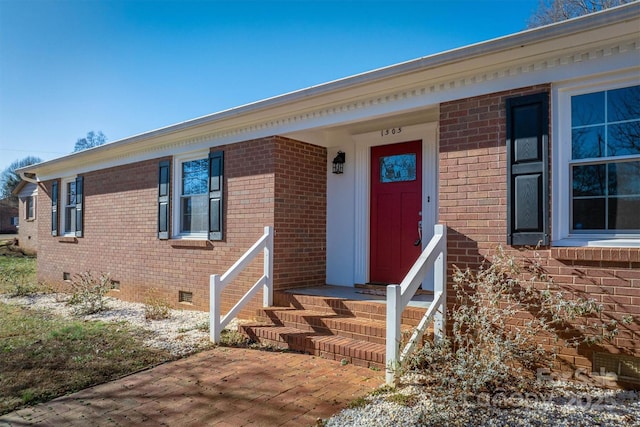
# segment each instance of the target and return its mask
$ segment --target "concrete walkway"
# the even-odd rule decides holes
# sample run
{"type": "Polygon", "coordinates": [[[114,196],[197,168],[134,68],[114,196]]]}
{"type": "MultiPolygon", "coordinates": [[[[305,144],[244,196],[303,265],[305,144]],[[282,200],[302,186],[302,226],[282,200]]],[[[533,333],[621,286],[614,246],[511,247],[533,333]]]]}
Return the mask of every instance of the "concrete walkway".
{"type": "Polygon", "coordinates": [[[312,426],[321,418],[328,418],[354,400],[372,391],[384,383],[384,372],[372,370],[306,355],[219,347],[108,383],[96,386],[41,404],[16,411],[0,417],[0,426],[88,426],[209,426],[312,426]]]}

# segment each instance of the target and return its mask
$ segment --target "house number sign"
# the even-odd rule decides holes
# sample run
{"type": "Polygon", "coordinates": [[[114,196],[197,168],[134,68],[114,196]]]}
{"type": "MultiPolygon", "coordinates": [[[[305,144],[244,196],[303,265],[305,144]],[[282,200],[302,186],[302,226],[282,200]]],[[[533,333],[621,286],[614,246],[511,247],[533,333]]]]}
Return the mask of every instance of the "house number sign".
{"type": "Polygon", "coordinates": [[[392,128],[384,129],[380,131],[381,137],[383,137],[391,135],[396,135],[401,133],[402,131],[402,127],[396,127],[392,128]]]}

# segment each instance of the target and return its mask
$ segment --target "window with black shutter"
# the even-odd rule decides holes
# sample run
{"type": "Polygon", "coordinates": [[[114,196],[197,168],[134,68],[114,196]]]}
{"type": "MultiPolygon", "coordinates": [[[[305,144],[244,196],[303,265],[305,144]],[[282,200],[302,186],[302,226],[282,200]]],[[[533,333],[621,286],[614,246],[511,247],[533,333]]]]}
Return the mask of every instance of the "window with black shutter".
{"type": "Polygon", "coordinates": [[[58,212],[59,190],[59,186],[58,181],[52,181],[51,199],[52,203],[51,216],[51,236],[58,236],[58,212]]]}
{"type": "Polygon", "coordinates": [[[549,245],[548,150],[548,93],[541,93],[508,99],[506,104],[507,130],[507,242],[510,245],[549,245]]]}
{"type": "Polygon", "coordinates": [[[75,180],[75,187],[76,191],[75,198],[75,237],[83,237],[83,201],[84,197],[83,184],[83,176],[78,176],[75,180]]]}
{"type": "Polygon", "coordinates": [[[224,162],[224,151],[219,151],[175,157],[172,168],[168,160],[159,163],[158,235],[159,239],[167,239],[171,236],[177,239],[205,239],[218,241],[223,240],[224,212],[223,204],[224,162]],[[172,220],[173,234],[170,233],[169,225],[172,220]],[[171,182],[171,173],[175,181],[171,182]]]}
{"type": "Polygon", "coordinates": [[[209,240],[223,240],[223,185],[224,159],[223,150],[209,153],[209,240]]]}
{"type": "Polygon", "coordinates": [[[169,238],[170,198],[170,161],[164,160],[159,163],[158,203],[158,239],[165,240],[169,238]]]}

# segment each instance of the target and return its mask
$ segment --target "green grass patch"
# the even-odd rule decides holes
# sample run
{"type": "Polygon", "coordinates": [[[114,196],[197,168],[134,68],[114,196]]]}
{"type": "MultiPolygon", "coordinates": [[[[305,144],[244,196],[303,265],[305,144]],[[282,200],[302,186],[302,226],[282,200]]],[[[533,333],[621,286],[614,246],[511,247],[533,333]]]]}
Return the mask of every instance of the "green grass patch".
{"type": "Polygon", "coordinates": [[[25,405],[41,402],[100,383],[106,382],[173,358],[168,352],[145,347],[142,342],[145,332],[131,328],[125,325],[63,318],[46,313],[0,303],[0,415],[25,405]]]}
{"type": "Polygon", "coordinates": [[[26,257],[18,257],[0,256],[0,294],[11,294],[16,295],[25,294],[30,292],[34,292],[37,286],[36,269],[36,258],[26,257]]]}

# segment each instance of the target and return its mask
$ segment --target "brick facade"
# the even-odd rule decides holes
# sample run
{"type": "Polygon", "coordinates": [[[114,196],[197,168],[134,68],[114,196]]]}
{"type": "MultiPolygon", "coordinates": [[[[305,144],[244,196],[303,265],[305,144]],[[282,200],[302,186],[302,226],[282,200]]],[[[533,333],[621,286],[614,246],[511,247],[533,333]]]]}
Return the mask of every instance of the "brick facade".
{"type": "MultiPolygon", "coordinates": [[[[209,275],[226,271],[262,234],[265,225],[275,225],[276,232],[274,256],[282,260],[275,265],[274,285],[276,289],[324,282],[325,268],[326,168],[326,149],[279,137],[272,137],[214,148],[225,152],[225,239],[221,242],[161,240],[157,239],[158,165],[162,158],[91,172],[84,174],[84,236],[80,238],[51,237],[51,181],[41,184],[37,206],[40,241],[38,264],[39,280],[54,284],[63,284],[63,272],[74,274],[86,271],[97,273],[107,272],[120,283],[120,290],[112,292],[122,299],[143,302],[152,290],[175,306],[204,310],[209,309],[209,275]],[[177,304],[179,291],[193,292],[193,305],[177,304]],[[308,259],[304,269],[297,275],[291,274],[292,264],[308,259]],[[301,225],[309,218],[316,225],[306,228],[301,225]]],[[[262,273],[262,257],[258,258],[223,294],[222,311],[228,310],[262,273]]],[[[262,302],[261,292],[242,314],[249,317],[262,302]]]]}
{"type": "MultiPolygon", "coordinates": [[[[439,221],[448,225],[448,262],[461,268],[476,267],[484,260],[491,257],[499,244],[520,257],[532,257],[532,251],[519,248],[507,248],[506,241],[507,226],[506,129],[506,99],[511,97],[550,91],[550,85],[542,85],[455,101],[442,104],[440,110],[439,169],[440,192],[439,221]]],[[[640,249],[566,248],[542,247],[538,252],[546,269],[565,292],[594,299],[604,305],[603,320],[614,319],[620,321],[624,314],[635,316],[632,325],[620,325],[620,334],[613,341],[614,347],[581,347],[576,351],[567,348],[561,357],[569,367],[591,367],[592,351],[604,350],[640,356],[640,249]]],[[[453,292],[449,288],[449,307],[456,301],[453,292]]]]}

